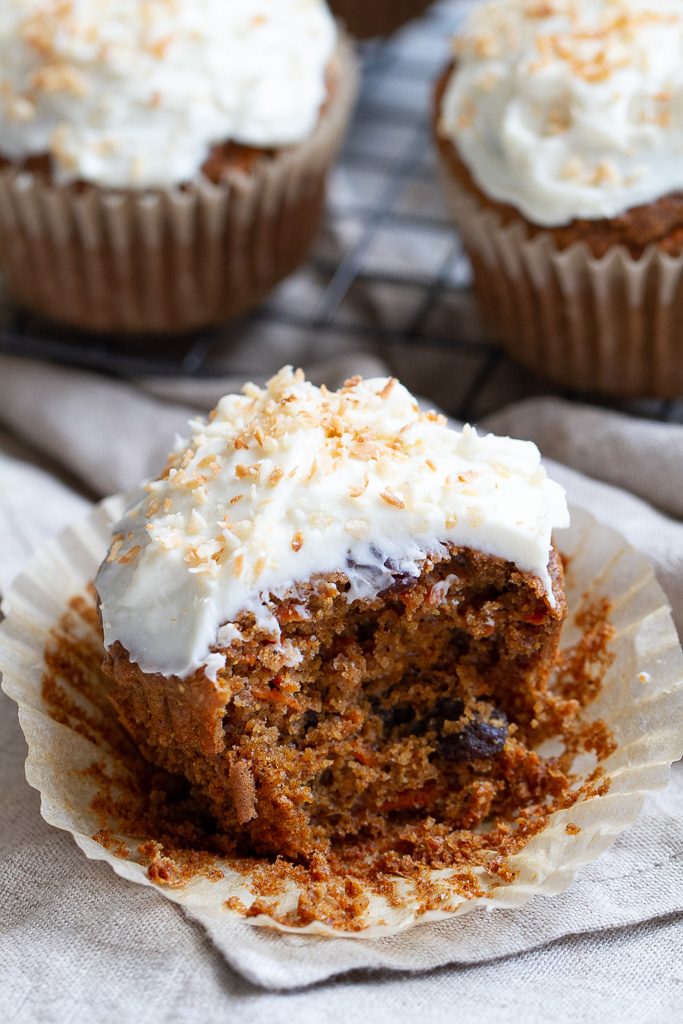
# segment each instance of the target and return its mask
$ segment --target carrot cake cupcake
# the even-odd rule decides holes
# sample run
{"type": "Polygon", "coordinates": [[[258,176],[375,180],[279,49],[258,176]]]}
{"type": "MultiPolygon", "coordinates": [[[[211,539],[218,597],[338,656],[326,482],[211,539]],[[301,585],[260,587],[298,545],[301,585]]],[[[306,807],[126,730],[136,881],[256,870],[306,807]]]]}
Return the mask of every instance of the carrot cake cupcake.
{"type": "Polygon", "coordinates": [[[470,256],[483,315],[511,354],[562,385],[628,394],[674,395],[683,392],[683,352],[678,325],[683,315],[683,10],[679,0],[490,0],[473,10],[455,46],[455,60],[437,86],[436,131],[448,200],[470,256]]]}
{"type": "Polygon", "coordinates": [[[334,14],[341,18],[350,32],[358,38],[364,39],[391,33],[412,19],[420,16],[430,5],[433,0],[330,0],[330,6],[334,14]]]}
{"type": "Polygon", "coordinates": [[[438,820],[447,829],[472,828],[498,810],[522,805],[538,782],[539,760],[531,748],[557,728],[556,706],[546,687],[565,613],[562,568],[551,531],[569,525],[564,491],[547,477],[534,444],[450,428],[442,416],[423,411],[396,379],[352,380],[333,393],[285,367],[263,389],[251,385],[222,399],[207,420],[193,421],[190,434],[118,525],[96,581],[112,697],[121,719],[148,760],[184,777],[236,849],[302,859],[365,837],[391,837],[393,827],[438,820]]]}
{"type": "Polygon", "coordinates": [[[303,260],[314,236],[322,209],[326,173],[341,143],[355,97],[356,65],[349,45],[338,33],[324,0],[146,0],[122,4],[113,0],[15,0],[0,11],[0,267],[17,302],[41,314],[84,329],[123,332],[179,332],[221,321],[249,307],[303,260]]]}

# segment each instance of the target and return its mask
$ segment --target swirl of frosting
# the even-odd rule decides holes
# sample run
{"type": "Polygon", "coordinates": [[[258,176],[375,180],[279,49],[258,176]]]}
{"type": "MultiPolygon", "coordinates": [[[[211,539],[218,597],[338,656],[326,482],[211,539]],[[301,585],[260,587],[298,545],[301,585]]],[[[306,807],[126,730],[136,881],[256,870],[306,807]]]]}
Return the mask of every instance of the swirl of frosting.
{"type": "Polygon", "coordinates": [[[456,43],[456,65],[442,100],[439,131],[453,142],[477,184],[491,198],[513,205],[529,220],[541,226],[560,226],[578,218],[610,218],[683,189],[683,1],[679,0],[490,0],[474,9],[456,43]]]}
{"type": "Polygon", "coordinates": [[[146,485],[146,492],[118,524],[110,551],[97,576],[106,647],[120,642],[143,671],[185,676],[204,664],[207,675],[220,669],[225,657],[209,649],[240,637],[233,622],[249,611],[262,628],[280,637],[270,595],[281,596],[318,574],[342,571],[349,580],[348,600],[372,597],[394,583],[394,574],[416,577],[428,555],[443,552],[445,543],[468,546],[512,562],[541,579],[552,605],[555,601],[548,571],[552,530],[569,524],[563,489],[547,477],[533,443],[451,429],[443,416],[421,411],[411,394],[394,379],[351,380],[336,393],[316,387],[286,367],[262,389],[248,384],[242,394],[223,397],[208,420],[192,422],[190,441],[181,443],[160,477],[146,485]]]}
{"type": "Polygon", "coordinates": [[[116,188],[167,187],[193,179],[214,145],[230,141],[265,148],[293,145],[312,133],[326,95],[326,70],[335,45],[335,26],[324,0],[9,0],[0,5],[0,154],[18,163],[34,155],[49,155],[56,181],[81,180],[116,188]]]}

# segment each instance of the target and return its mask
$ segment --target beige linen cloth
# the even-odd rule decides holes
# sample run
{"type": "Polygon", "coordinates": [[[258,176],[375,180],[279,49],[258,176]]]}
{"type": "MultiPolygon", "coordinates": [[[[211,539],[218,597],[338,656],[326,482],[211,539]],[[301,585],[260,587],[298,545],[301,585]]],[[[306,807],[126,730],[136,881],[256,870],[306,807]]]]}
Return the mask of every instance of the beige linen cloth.
{"type": "MultiPolygon", "coordinates": [[[[220,945],[159,893],[121,881],[105,864],[89,862],[67,835],[48,827],[39,816],[39,797],[23,778],[24,745],[13,704],[0,698],[0,1021],[111,1022],[304,1022],[373,1020],[377,1024],[410,1019],[430,1022],[589,1021],[652,1022],[681,1020],[683,989],[683,775],[677,766],[668,790],[649,798],[637,823],[600,860],[583,870],[568,892],[512,912],[476,912],[465,918],[415,929],[402,936],[370,942],[286,937],[236,921],[230,940],[220,945]]],[[[125,383],[3,356],[0,365],[0,503],[0,592],[6,588],[37,545],[88,510],[89,500],[128,488],[158,469],[174,432],[182,432],[188,416],[242,382],[227,378],[199,381],[140,380],[125,383]]],[[[552,399],[534,399],[500,412],[486,422],[486,428],[536,440],[571,499],[615,527],[651,557],[671,601],[679,630],[683,623],[683,427],[641,421],[552,399]]],[[[312,379],[334,385],[353,372],[388,373],[378,360],[342,357],[307,369],[312,379]]],[[[282,360],[276,352],[266,374],[282,360]]]]}

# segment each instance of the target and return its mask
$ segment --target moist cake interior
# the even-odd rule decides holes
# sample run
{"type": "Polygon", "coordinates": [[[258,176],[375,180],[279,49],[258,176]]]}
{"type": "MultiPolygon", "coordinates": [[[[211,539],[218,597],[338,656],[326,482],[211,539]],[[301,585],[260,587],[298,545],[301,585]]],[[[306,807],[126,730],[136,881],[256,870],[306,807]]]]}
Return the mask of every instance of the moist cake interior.
{"type": "Polygon", "coordinates": [[[108,668],[118,684],[113,698],[123,721],[151,761],[188,778],[238,852],[286,856],[306,862],[317,851],[358,851],[364,844],[421,855],[416,837],[426,823],[435,843],[439,832],[473,828],[494,813],[507,813],[552,791],[552,779],[531,747],[557,728],[561,707],[546,689],[565,612],[560,561],[553,550],[549,568],[557,603],[552,607],[543,583],[510,563],[467,548],[452,547],[425,563],[419,579],[395,574],[393,585],[371,600],[347,601],[348,580],[342,572],[311,580],[273,608],[282,630],[279,644],[264,636],[250,615],[237,622],[243,638],[233,646],[215,687],[200,673],[182,682],[139,672],[120,643],[107,652],[108,668]]]}

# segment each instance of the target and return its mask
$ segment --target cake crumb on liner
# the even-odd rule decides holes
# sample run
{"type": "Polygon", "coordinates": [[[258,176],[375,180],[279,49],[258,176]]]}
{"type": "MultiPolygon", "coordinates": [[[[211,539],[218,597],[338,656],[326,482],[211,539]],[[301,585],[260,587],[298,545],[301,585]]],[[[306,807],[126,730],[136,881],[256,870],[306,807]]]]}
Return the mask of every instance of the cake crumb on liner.
{"type": "MultiPolygon", "coordinates": [[[[609,602],[612,656],[589,716],[607,723],[615,748],[602,761],[598,784],[589,786],[595,764],[575,769],[586,790],[581,800],[551,814],[545,826],[494,875],[478,867],[471,872],[425,870],[421,880],[396,879],[392,899],[356,888],[352,895],[361,912],[349,926],[320,919],[292,925],[304,891],[294,873],[266,899],[258,895],[264,861],[241,858],[239,863],[202,852],[189,856],[186,877],[175,862],[164,857],[156,837],[117,833],[117,820],[107,821],[102,796],[102,779],[112,793],[125,784],[122,731],[101,718],[107,704],[105,679],[96,673],[89,679],[81,664],[80,688],[75,698],[83,713],[77,728],[69,715],[55,715],[43,689],[50,636],[73,599],[85,595],[107,548],[113,524],[125,508],[121,496],[100,503],[87,518],[41,549],[10,589],[2,607],[7,619],[0,626],[0,661],[3,691],[19,705],[19,718],[28,746],[26,780],[41,793],[41,812],[46,822],[71,833],[88,858],[107,861],[119,876],[157,889],[205,927],[218,948],[232,941],[237,918],[295,933],[370,939],[396,934],[418,923],[449,919],[483,906],[489,909],[522,907],[532,896],[557,894],[568,888],[581,866],[597,858],[636,817],[647,793],[667,785],[670,763],[683,755],[683,658],[668,604],[648,561],[617,533],[577,507],[572,508],[572,526],[562,533],[558,544],[567,562],[565,585],[570,614],[563,635],[563,647],[575,643],[581,632],[576,615],[596,602],[609,602]],[[258,898],[258,914],[248,915],[258,898]]],[[[98,658],[101,638],[86,618],[73,618],[79,642],[98,658]]],[[[448,938],[457,959],[457,931],[448,938]]]]}

